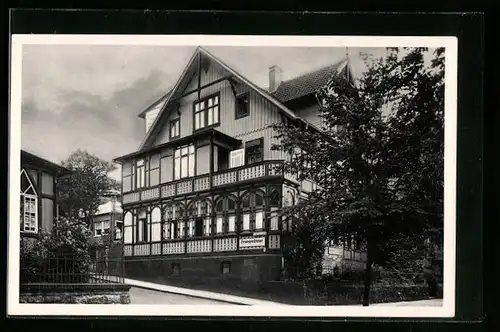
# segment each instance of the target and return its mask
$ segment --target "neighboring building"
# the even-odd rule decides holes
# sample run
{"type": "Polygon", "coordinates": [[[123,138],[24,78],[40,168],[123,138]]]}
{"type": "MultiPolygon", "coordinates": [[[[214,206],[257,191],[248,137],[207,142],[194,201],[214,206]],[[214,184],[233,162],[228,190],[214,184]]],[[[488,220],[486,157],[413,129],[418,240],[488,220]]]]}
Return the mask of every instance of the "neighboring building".
{"type": "Polygon", "coordinates": [[[273,168],[289,157],[282,152],[270,150],[275,140],[272,124],[287,121],[316,131],[320,125],[319,106],[314,93],[335,75],[340,79],[349,81],[352,76],[347,60],[314,71],[287,81],[282,81],[282,71],[274,65],[269,69],[269,88],[263,90],[199,46],[173,89],[138,116],[145,120],[146,136],[137,151],[115,159],[122,167],[122,204],[124,219],[124,249],[127,275],[137,277],[146,274],[150,277],[160,277],[174,273],[202,274],[207,277],[229,274],[256,281],[280,278],[283,265],[283,248],[290,236],[292,221],[280,218],[279,211],[282,207],[295,204],[315,188],[311,181],[300,182],[292,175],[279,173],[273,168]]]}
{"type": "Polygon", "coordinates": [[[94,238],[98,239],[111,234],[113,240],[121,240],[123,233],[123,222],[120,198],[120,193],[113,193],[106,194],[107,201],[99,206],[97,211],[93,218],[93,224],[92,229],[94,238]]]}
{"type": "Polygon", "coordinates": [[[49,231],[51,230],[55,219],[58,215],[59,211],[57,200],[57,181],[59,177],[69,174],[69,170],[61,166],[23,150],[21,150],[20,215],[20,229],[22,237],[35,237],[43,229],[49,231]]]}

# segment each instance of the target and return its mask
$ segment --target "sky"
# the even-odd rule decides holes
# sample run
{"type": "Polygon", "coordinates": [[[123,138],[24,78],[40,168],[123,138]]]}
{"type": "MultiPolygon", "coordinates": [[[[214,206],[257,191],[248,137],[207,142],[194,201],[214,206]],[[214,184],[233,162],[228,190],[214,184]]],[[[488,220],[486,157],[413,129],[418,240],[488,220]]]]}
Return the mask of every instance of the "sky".
{"type": "MultiPolygon", "coordinates": [[[[23,45],[22,74],[22,112],[21,147],[26,150],[57,163],[67,158],[76,149],[81,148],[108,161],[121,155],[133,152],[137,149],[145,133],[144,121],[136,116],[173,86],[196,48],[192,46],[143,46],[67,45],[23,45]]],[[[268,68],[274,64],[283,70],[283,79],[286,80],[320,67],[337,62],[346,57],[346,48],[276,47],[229,47],[207,46],[207,50],[237,71],[261,87],[268,87],[268,68]]],[[[355,77],[361,74],[364,68],[361,52],[382,56],[386,50],[382,48],[349,48],[349,56],[355,77]]],[[[111,175],[118,179],[119,169],[111,175]]]]}

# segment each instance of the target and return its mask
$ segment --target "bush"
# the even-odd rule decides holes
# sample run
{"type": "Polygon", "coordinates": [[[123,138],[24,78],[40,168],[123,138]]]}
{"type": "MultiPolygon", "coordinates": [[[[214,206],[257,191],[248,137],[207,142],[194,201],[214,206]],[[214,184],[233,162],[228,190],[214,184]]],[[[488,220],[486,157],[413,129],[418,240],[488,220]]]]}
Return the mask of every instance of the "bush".
{"type": "Polygon", "coordinates": [[[91,233],[87,227],[78,220],[74,220],[63,218],[59,218],[55,222],[52,232],[40,231],[38,239],[27,239],[21,238],[20,265],[20,274],[21,282],[44,282],[48,283],[61,282],[77,282],[79,283],[88,281],[88,275],[90,268],[89,241],[91,233]]]}

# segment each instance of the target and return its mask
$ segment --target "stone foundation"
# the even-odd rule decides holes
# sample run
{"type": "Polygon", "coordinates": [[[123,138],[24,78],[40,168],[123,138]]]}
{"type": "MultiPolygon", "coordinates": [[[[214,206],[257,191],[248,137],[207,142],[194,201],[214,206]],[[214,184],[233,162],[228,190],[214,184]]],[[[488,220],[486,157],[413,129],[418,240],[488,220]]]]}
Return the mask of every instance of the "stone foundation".
{"type": "Polygon", "coordinates": [[[129,285],[118,284],[104,285],[90,285],[86,284],[82,285],[78,284],[72,285],[37,285],[32,284],[28,285],[23,285],[20,295],[19,303],[34,303],[87,304],[130,304],[129,285]]]}

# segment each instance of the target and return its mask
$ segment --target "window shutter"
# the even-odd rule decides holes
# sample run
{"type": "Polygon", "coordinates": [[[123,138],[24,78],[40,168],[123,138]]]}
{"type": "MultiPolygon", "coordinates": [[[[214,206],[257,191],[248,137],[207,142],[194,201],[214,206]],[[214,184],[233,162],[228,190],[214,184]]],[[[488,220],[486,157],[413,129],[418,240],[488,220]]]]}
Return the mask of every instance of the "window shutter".
{"type": "Polygon", "coordinates": [[[230,168],[232,168],[242,166],[244,165],[244,159],[245,151],[244,149],[240,149],[238,150],[234,150],[230,152],[230,168]]]}

